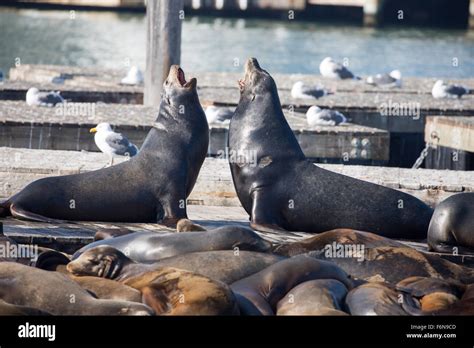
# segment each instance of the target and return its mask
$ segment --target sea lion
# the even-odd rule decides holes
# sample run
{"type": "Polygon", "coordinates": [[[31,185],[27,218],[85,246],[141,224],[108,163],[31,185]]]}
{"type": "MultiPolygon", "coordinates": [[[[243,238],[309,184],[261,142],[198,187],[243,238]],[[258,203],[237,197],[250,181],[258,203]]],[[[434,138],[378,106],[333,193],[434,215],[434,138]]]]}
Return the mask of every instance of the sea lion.
{"type": "Polygon", "coordinates": [[[143,302],[151,307],[157,315],[238,315],[239,311],[235,297],[231,290],[226,284],[211,279],[198,274],[174,268],[165,267],[158,270],[143,273],[123,280],[124,284],[139,290],[143,295],[143,302]]]}
{"type": "MultiPolygon", "coordinates": [[[[412,305],[407,305],[403,307],[409,314],[417,316],[422,315],[438,315],[442,316],[457,315],[474,315],[474,284],[472,284],[467,286],[461,300],[450,303],[455,299],[443,297],[445,298],[438,297],[435,301],[438,301],[433,305],[434,300],[431,300],[430,307],[434,307],[434,310],[424,310],[412,305]]],[[[444,293],[444,295],[450,295],[445,293],[444,293]]]]}
{"type": "Polygon", "coordinates": [[[244,250],[265,252],[271,249],[271,243],[265,240],[253,231],[247,228],[238,226],[224,226],[212,230],[190,233],[170,233],[162,234],[154,232],[140,232],[103,240],[91,243],[83,247],[73,255],[73,260],[87,250],[103,245],[107,245],[112,246],[126,254],[131,259],[138,262],[155,262],[161,259],[178,255],[201,251],[222,250],[244,250]]]}
{"type": "Polygon", "coordinates": [[[400,281],[396,285],[396,289],[400,291],[408,293],[412,296],[419,298],[437,292],[448,293],[460,298],[466,289],[466,285],[456,281],[452,280],[447,280],[438,278],[416,277],[410,277],[400,281]]]}
{"type": "Polygon", "coordinates": [[[158,270],[164,267],[171,267],[181,269],[200,274],[212,279],[221,281],[227,284],[231,283],[255,273],[283,259],[282,257],[275,255],[246,251],[219,251],[197,252],[167,258],[151,264],[136,263],[114,247],[103,245],[86,251],[73,261],[69,263],[67,267],[68,271],[76,275],[84,275],[99,276],[111,279],[122,280],[143,273],[158,270]]]}
{"type": "Polygon", "coordinates": [[[17,305],[14,305],[6,302],[0,299],[0,316],[46,316],[51,314],[35,308],[17,305]]]}
{"type": "Polygon", "coordinates": [[[367,283],[351,290],[346,297],[346,305],[351,315],[407,315],[402,306],[403,302],[407,300],[409,296],[404,296],[398,293],[384,284],[378,283],[367,283]]]}
{"type": "Polygon", "coordinates": [[[345,285],[339,281],[332,279],[319,279],[302,283],[290,290],[277,304],[277,315],[348,315],[340,308],[347,293],[347,289],[345,285]]]}
{"type": "Polygon", "coordinates": [[[163,95],[155,124],[149,132],[138,154],[127,161],[114,166],[90,172],[72,175],[44,178],[33,182],[5,202],[0,205],[0,216],[11,213],[14,217],[46,222],[57,222],[57,220],[73,220],[123,222],[158,222],[174,227],[178,219],[187,218],[186,200],[193,187],[208,150],[209,132],[206,118],[198,98],[195,78],[186,83],[183,70],[179,66],[173,65],[163,86],[163,95]]]}
{"type": "Polygon", "coordinates": [[[429,249],[440,252],[451,253],[456,252],[466,254],[474,254],[474,192],[454,194],[443,201],[436,207],[428,229],[428,243],[429,249]]]}
{"type": "Polygon", "coordinates": [[[437,278],[415,277],[409,277],[396,284],[396,290],[406,293],[412,296],[419,299],[421,310],[427,312],[445,309],[461,298],[466,289],[466,285],[452,280],[446,280],[437,278]]]}
{"type": "Polygon", "coordinates": [[[188,232],[203,231],[207,231],[205,230],[207,229],[200,225],[195,223],[188,219],[183,219],[179,220],[176,227],[176,231],[179,232],[188,232]]]}
{"type": "Polygon", "coordinates": [[[240,202],[250,216],[252,229],[272,232],[284,230],[301,231],[318,233],[338,228],[348,228],[370,232],[392,238],[400,238],[421,239],[425,238],[432,213],[432,209],[420,200],[403,192],[343,175],[320,168],[306,158],[283,114],[276,85],[269,73],[262,69],[255,58],[250,58],[245,65],[245,77],[240,82],[240,101],[230,122],[229,135],[229,161],[234,184],[240,202]]]}
{"type": "Polygon", "coordinates": [[[308,254],[315,258],[334,262],[336,264],[353,277],[371,281],[385,282],[395,284],[408,277],[413,276],[430,277],[454,280],[467,284],[474,281],[474,270],[451,262],[438,256],[420,252],[412,248],[406,247],[384,247],[365,248],[363,257],[351,257],[327,254],[325,251],[319,252],[313,252],[308,254]]]}
{"type": "Polygon", "coordinates": [[[10,262],[0,263],[0,298],[6,302],[15,305],[31,307],[47,312],[54,315],[153,315],[154,313],[151,308],[143,304],[133,302],[96,299],[89,293],[68,277],[60,273],[56,272],[47,271],[32,267],[10,262]]]}
{"type": "Polygon", "coordinates": [[[387,238],[371,233],[347,229],[335,229],[298,241],[277,245],[273,248],[273,252],[279,255],[288,256],[294,256],[300,254],[308,253],[314,251],[321,251],[332,246],[334,242],[339,245],[363,245],[368,248],[383,246],[390,246],[403,247],[403,244],[387,238]]]}
{"type": "Polygon", "coordinates": [[[293,288],[299,284],[310,280],[319,279],[334,279],[339,281],[349,288],[352,288],[352,282],[348,275],[341,269],[333,263],[317,260],[305,255],[300,255],[280,261],[255,274],[231,284],[231,288],[236,295],[239,305],[241,313],[245,315],[273,315],[276,310],[278,302],[293,288]]]}

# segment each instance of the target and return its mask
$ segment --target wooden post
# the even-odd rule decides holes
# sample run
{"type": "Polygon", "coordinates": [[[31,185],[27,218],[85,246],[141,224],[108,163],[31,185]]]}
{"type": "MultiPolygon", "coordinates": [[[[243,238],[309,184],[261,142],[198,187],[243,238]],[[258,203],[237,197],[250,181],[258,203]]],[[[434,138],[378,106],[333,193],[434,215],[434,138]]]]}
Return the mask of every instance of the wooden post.
{"type": "Polygon", "coordinates": [[[145,87],[144,92],[144,104],[150,106],[155,106],[159,105],[162,89],[162,85],[167,76],[171,65],[180,63],[181,29],[183,17],[183,0],[147,0],[147,36],[146,59],[145,87]]]}

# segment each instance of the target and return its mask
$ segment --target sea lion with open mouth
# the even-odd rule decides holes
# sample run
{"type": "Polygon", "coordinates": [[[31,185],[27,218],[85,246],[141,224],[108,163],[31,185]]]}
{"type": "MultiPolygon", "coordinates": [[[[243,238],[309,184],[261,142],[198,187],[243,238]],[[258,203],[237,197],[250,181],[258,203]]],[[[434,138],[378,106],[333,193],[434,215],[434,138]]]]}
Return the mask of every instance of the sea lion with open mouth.
{"type": "Polygon", "coordinates": [[[40,179],[31,183],[22,190],[0,205],[0,216],[10,214],[18,218],[46,222],[56,222],[60,220],[85,221],[130,222],[159,222],[174,227],[177,221],[187,217],[186,206],[186,199],[192,190],[208,150],[209,134],[207,120],[200,104],[194,78],[187,82],[183,71],[179,66],[173,65],[163,86],[163,93],[158,116],[154,125],[147,135],[138,155],[127,161],[111,167],[85,173],[40,179]]]}
{"type": "Polygon", "coordinates": [[[229,159],[234,185],[240,202],[250,216],[252,228],[261,231],[293,230],[318,233],[338,228],[347,228],[370,232],[392,238],[425,239],[433,210],[415,197],[400,191],[353,178],[323,169],[307,160],[295,136],[283,114],[276,85],[269,73],[262,69],[255,58],[250,58],[245,65],[245,78],[239,82],[241,94],[239,103],[230,123],[229,134],[229,159]]]}

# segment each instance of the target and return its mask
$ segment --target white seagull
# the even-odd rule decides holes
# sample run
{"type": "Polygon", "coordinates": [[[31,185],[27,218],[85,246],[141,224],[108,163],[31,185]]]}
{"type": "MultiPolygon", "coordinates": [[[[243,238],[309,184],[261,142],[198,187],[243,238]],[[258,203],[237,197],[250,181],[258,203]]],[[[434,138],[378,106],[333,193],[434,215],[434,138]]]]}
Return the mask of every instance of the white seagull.
{"type": "Polygon", "coordinates": [[[360,78],[356,76],[343,65],[335,61],[331,57],[327,57],[322,60],[319,67],[320,72],[323,77],[338,79],[355,79],[359,80],[360,78]]]}
{"type": "Polygon", "coordinates": [[[138,148],[127,139],[126,137],[119,133],[114,132],[111,127],[109,123],[100,123],[95,127],[90,129],[90,133],[95,133],[94,138],[95,143],[99,149],[110,157],[109,166],[113,165],[114,157],[119,156],[126,156],[131,157],[135,156],[138,152],[138,148]]]}
{"type": "Polygon", "coordinates": [[[464,94],[468,94],[469,93],[469,89],[463,86],[459,85],[448,85],[443,81],[441,80],[437,80],[434,85],[432,89],[432,96],[435,98],[461,98],[464,94]]]}
{"type": "Polygon", "coordinates": [[[328,109],[322,109],[317,106],[312,106],[306,111],[306,116],[308,125],[312,127],[315,126],[333,126],[338,125],[342,123],[347,123],[347,118],[343,114],[337,111],[328,109]]]}
{"type": "Polygon", "coordinates": [[[59,91],[41,92],[37,88],[33,87],[29,88],[26,94],[26,103],[31,106],[46,106],[51,107],[64,102],[64,100],[59,91]]]}
{"type": "Polygon", "coordinates": [[[231,109],[227,108],[217,107],[213,105],[211,105],[206,108],[205,113],[208,123],[209,124],[214,124],[225,123],[229,121],[232,117],[234,112],[231,109]]]}
{"type": "Polygon", "coordinates": [[[130,85],[139,85],[143,83],[144,77],[143,79],[143,74],[140,69],[136,66],[132,66],[125,77],[121,80],[121,84],[130,85]]]}
{"type": "Polygon", "coordinates": [[[366,82],[371,85],[385,87],[401,87],[401,80],[402,76],[400,71],[398,70],[394,70],[389,73],[382,74],[378,74],[374,76],[368,76],[366,82]]]}
{"type": "Polygon", "coordinates": [[[319,98],[333,93],[320,85],[314,86],[309,86],[305,85],[302,81],[298,81],[292,86],[291,94],[292,98],[303,99],[310,99],[319,98]]]}

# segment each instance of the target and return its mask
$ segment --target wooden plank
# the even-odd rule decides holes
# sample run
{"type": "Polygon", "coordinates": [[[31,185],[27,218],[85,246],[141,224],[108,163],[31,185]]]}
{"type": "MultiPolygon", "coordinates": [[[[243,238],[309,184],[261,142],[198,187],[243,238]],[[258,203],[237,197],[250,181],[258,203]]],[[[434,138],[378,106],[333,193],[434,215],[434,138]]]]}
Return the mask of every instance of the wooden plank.
{"type": "MultiPolygon", "coordinates": [[[[9,197],[32,181],[46,176],[73,174],[102,168],[108,161],[105,155],[100,153],[65,151],[37,150],[6,148],[0,147],[0,197],[9,197]]],[[[320,167],[349,176],[390,187],[412,194],[433,206],[453,194],[460,192],[474,192],[474,172],[464,172],[444,170],[411,169],[383,167],[323,164],[318,164],[320,167]]],[[[193,191],[189,198],[189,205],[206,205],[241,206],[236,195],[227,159],[206,158],[193,191]]],[[[117,159],[118,164],[125,159],[117,159]]]]}
{"type": "MultiPolygon", "coordinates": [[[[100,122],[108,122],[115,126],[118,132],[123,132],[133,142],[139,146],[154,123],[159,108],[135,105],[101,104],[91,104],[83,105],[71,103],[54,109],[41,107],[28,107],[25,102],[0,101],[0,146],[35,148],[40,149],[97,151],[94,141],[88,130],[100,122]]],[[[389,160],[389,137],[388,132],[373,128],[350,124],[333,127],[328,126],[308,127],[304,114],[296,112],[285,112],[287,119],[306,155],[311,158],[320,159],[331,159],[337,162],[344,161],[383,164],[389,160]]],[[[209,155],[216,155],[225,150],[227,145],[228,125],[210,125],[210,142],[209,155]]]]}
{"type": "MultiPolygon", "coordinates": [[[[89,90],[99,86],[111,88],[112,92],[117,88],[129,91],[131,87],[119,84],[126,73],[126,69],[112,69],[97,67],[79,67],[52,65],[37,65],[23,64],[18,67],[11,68],[9,74],[10,82],[30,82],[44,84],[46,89],[54,89],[59,85],[51,85],[51,81],[62,74],[67,77],[64,82],[64,86],[74,86],[89,90]]],[[[362,81],[350,80],[338,80],[325,78],[320,75],[300,74],[287,74],[276,73],[272,74],[279,89],[290,91],[295,82],[301,81],[309,85],[321,85],[334,92],[363,93],[413,94],[431,94],[431,90],[436,80],[435,78],[404,77],[402,88],[388,88],[369,85],[362,81]]],[[[242,73],[224,72],[196,72],[190,71],[186,73],[198,78],[198,87],[217,87],[236,88],[238,80],[242,77],[242,73]]],[[[469,78],[463,79],[450,79],[448,82],[474,87],[474,78],[469,78]]],[[[141,92],[143,87],[132,87],[141,92]]],[[[473,87],[470,94],[474,93],[473,87]]]]}
{"type": "Polygon", "coordinates": [[[181,32],[182,20],[184,20],[183,12],[183,0],[161,0],[159,1],[147,1],[147,41],[144,104],[150,106],[154,106],[159,105],[161,99],[162,85],[168,74],[171,65],[176,64],[180,65],[181,45],[181,32]]]}
{"type": "Polygon", "coordinates": [[[433,143],[442,146],[474,153],[474,117],[453,117],[431,116],[426,118],[425,135],[425,142],[433,143]],[[431,138],[434,134],[437,135],[435,139],[431,138]]]}

